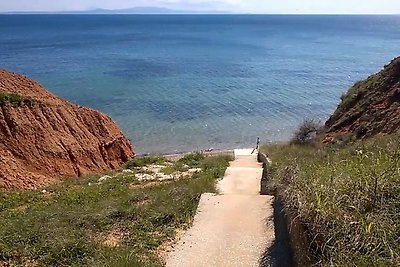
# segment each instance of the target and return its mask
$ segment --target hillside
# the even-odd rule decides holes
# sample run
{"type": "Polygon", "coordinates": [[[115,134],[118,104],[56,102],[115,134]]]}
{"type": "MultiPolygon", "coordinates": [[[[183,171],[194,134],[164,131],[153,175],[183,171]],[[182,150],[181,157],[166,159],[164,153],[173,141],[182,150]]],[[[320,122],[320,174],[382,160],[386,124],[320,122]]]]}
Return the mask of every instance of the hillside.
{"type": "Polygon", "coordinates": [[[110,118],[99,112],[87,108],[72,104],[53,95],[31,79],[5,70],[0,70],[0,188],[12,189],[17,188],[34,188],[56,182],[62,177],[69,177],[80,176],[116,168],[134,156],[130,141],[126,139],[118,127],[110,118]]]}
{"type": "Polygon", "coordinates": [[[358,82],[342,97],[342,101],[335,112],[326,123],[328,137],[351,134],[359,138],[371,136],[379,133],[390,134],[395,132],[400,129],[400,56],[385,66],[383,70],[371,76],[365,80],[358,82]]]}
{"type": "Polygon", "coordinates": [[[77,179],[72,179],[38,190],[19,190],[6,192],[0,190],[0,267],[23,266],[76,266],[104,267],[137,266],[162,267],[166,256],[173,246],[175,237],[180,235],[192,223],[201,195],[206,192],[216,192],[215,181],[223,176],[231,158],[227,156],[211,156],[206,158],[200,154],[189,154],[178,160],[172,162],[163,157],[145,158],[135,158],[125,165],[130,168],[112,172],[103,176],[88,176],[77,179]]]}
{"type": "Polygon", "coordinates": [[[318,135],[303,140],[297,137],[308,129],[305,121],[294,135],[293,140],[301,142],[263,146],[262,151],[269,156],[272,163],[268,169],[268,190],[284,203],[294,254],[294,259],[299,266],[400,266],[400,249],[398,245],[400,234],[400,186],[399,136],[400,122],[400,58],[396,58],[381,71],[356,84],[342,97],[342,101],[335,112],[326,123],[326,132],[325,144],[321,143],[318,135]],[[348,142],[334,142],[342,140],[348,142]]]}

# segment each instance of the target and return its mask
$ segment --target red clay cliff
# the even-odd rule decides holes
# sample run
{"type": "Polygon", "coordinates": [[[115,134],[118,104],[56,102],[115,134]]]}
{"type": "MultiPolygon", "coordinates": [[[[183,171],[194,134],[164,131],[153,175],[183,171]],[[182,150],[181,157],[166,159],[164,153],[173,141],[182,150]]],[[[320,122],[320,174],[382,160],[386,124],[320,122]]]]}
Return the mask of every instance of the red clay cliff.
{"type": "Polygon", "coordinates": [[[118,127],[109,117],[97,111],[72,104],[55,96],[47,91],[37,83],[23,76],[0,69],[0,188],[11,189],[29,189],[53,183],[65,177],[75,177],[117,168],[134,156],[131,144],[118,127]]]}
{"type": "Polygon", "coordinates": [[[373,136],[377,134],[391,134],[400,130],[400,56],[385,66],[383,70],[369,77],[365,80],[357,83],[342,97],[342,101],[335,112],[326,123],[327,135],[326,141],[332,140],[337,136],[349,134],[359,138],[363,138],[373,136]]]}

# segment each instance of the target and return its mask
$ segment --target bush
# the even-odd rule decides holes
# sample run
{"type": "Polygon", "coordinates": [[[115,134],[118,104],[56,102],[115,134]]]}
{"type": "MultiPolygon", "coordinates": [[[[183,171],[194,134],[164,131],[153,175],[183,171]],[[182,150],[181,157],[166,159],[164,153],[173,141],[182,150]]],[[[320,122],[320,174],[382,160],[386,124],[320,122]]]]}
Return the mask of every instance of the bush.
{"type": "Polygon", "coordinates": [[[307,117],[300,125],[294,134],[293,139],[292,137],[291,143],[298,144],[305,144],[309,143],[315,139],[319,133],[321,133],[323,128],[322,124],[320,122],[313,119],[308,119],[307,117]]]}
{"type": "Polygon", "coordinates": [[[359,126],[356,130],[355,133],[355,134],[357,138],[361,138],[367,134],[368,132],[368,128],[364,125],[359,126]]]}
{"type": "Polygon", "coordinates": [[[11,103],[14,106],[20,106],[24,104],[30,105],[33,101],[34,100],[30,97],[24,97],[20,95],[13,93],[0,93],[0,106],[3,106],[7,104],[7,103],[11,103]]]}
{"type": "Polygon", "coordinates": [[[178,162],[186,165],[192,168],[199,167],[201,161],[205,158],[204,155],[198,152],[194,152],[196,153],[193,153],[186,155],[178,161],[178,162]]]}
{"type": "Polygon", "coordinates": [[[166,160],[165,158],[161,157],[137,157],[127,162],[124,167],[127,169],[133,169],[139,167],[139,168],[142,167],[153,164],[161,164],[165,162],[166,160]]]}

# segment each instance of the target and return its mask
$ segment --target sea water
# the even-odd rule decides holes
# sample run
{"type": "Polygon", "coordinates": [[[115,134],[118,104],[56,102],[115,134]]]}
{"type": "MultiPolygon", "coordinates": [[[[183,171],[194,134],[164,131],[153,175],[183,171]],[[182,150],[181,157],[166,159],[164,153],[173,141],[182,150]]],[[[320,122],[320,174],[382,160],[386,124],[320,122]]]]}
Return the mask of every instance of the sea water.
{"type": "Polygon", "coordinates": [[[254,146],[258,135],[262,142],[287,141],[296,127],[305,117],[325,121],[340,102],[340,96],[355,82],[379,70],[393,58],[400,55],[400,16],[287,16],[253,15],[0,15],[0,67],[24,74],[36,80],[53,93],[72,102],[99,110],[109,115],[132,141],[137,153],[170,153],[214,148],[219,149],[254,146]]]}

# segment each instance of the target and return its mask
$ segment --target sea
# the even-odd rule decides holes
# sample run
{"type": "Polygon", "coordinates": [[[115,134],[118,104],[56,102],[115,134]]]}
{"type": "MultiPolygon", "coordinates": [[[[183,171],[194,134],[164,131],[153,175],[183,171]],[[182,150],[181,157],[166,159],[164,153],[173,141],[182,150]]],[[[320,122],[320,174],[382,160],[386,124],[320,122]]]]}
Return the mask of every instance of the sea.
{"type": "Polygon", "coordinates": [[[400,55],[400,16],[365,16],[229,15],[0,15],[0,67],[26,75],[37,81],[53,93],[74,103],[102,111],[110,116],[120,127],[133,144],[137,154],[160,154],[215,149],[226,149],[255,146],[256,138],[260,137],[262,143],[280,142],[289,140],[297,126],[307,117],[324,122],[340,103],[340,97],[356,82],[378,71],[395,57],[400,55]]]}

